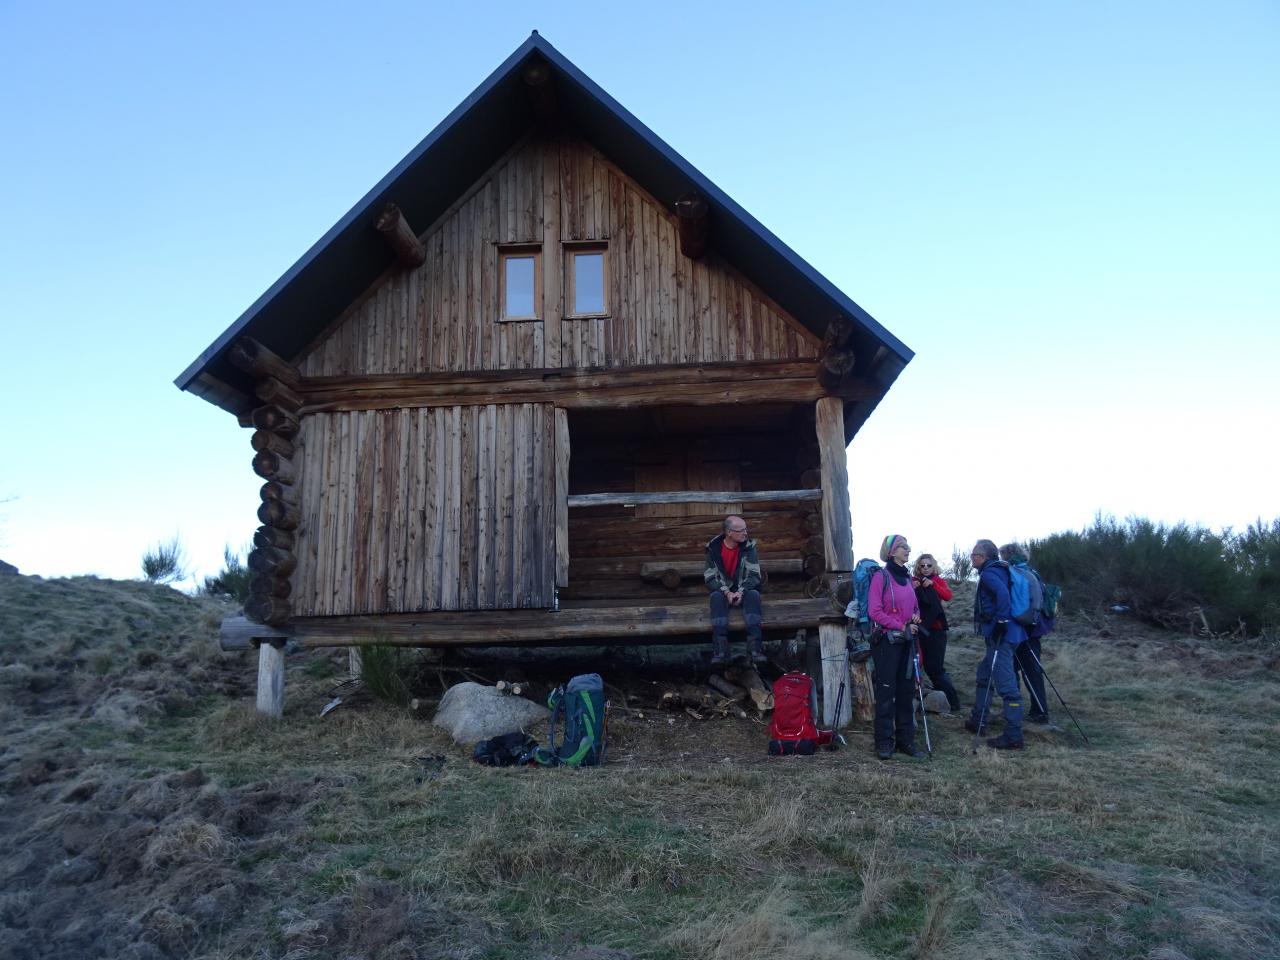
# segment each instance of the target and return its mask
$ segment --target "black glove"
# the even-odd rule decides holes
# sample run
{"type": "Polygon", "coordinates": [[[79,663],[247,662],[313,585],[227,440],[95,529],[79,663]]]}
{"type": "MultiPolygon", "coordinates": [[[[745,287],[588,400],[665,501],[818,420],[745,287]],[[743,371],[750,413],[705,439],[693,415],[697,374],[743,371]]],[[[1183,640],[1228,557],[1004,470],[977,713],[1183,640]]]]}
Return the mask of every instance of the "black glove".
{"type": "Polygon", "coordinates": [[[1004,640],[1008,629],[1007,621],[997,621],[993,627],[992,636],[993,642],[998,643],[1004,640]]]}

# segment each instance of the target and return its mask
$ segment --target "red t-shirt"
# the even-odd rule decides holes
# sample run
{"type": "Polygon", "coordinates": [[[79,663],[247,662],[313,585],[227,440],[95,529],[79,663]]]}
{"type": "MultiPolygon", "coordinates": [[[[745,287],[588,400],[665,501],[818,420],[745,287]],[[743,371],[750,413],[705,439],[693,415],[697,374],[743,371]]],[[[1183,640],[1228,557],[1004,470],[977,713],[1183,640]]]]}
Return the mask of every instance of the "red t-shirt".
{"type": "Polygon", "coordinates": [[[740,550],[737,546],[731,546],[727,538],[722,543],[721,553],[722,563],[728,577],[732,578],[739,560],[740,550]]]}

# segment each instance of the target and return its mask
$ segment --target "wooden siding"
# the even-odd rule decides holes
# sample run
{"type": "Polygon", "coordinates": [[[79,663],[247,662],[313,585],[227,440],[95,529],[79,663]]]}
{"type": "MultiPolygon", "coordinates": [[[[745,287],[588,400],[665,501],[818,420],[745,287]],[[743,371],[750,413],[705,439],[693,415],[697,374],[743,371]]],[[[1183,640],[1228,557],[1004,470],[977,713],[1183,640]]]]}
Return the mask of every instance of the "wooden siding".
{"type": "Polygon", "coordinates": [[[330,327],[298,364],[304,376],[558,368],[619,367],[693,363],[816,358],[818,340],[712,252],[697,262],[680,254],[675,217],[589,145],[577,140],[528,140],[505,157],[421,237],[428,255],[421,268],[392,271],[330,327]],[[562,242],[607,240],[609,317],[564,321],[562,242]],[[497,323],[499,304],[498,246],[505,243],[541,243],[543,300],[538,321],[497,323]]]}
{"type": "Polygon", "coordinates": [[[554,581],[554,423],[550,404],[506,404],[313,414],[303,418],[299,439],[304,477],[293,598],[296,617],[416,611],[551,607],[554,581]]]}

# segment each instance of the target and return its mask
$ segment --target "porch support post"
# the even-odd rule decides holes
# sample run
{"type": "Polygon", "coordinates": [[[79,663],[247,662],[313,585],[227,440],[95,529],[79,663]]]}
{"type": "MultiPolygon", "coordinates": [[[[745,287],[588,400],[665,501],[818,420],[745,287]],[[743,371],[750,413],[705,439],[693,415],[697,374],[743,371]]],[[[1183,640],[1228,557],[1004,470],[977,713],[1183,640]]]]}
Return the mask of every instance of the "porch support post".
{"type": "Polygon", "coordinates": [[[274,718],[279,718],[283,715],[284,693],[285,654],[283,642],[278,643],[265,639],[259,642],[259,662],[256,706],[258,711],[274,718]]]}
{"type": "Polygon", "coordinates": [[[853,559],[849,483],[844,432],[843,401],[836,397],[823,397],[816,402],[816,431],[820,452],[823,530],[825,545],[826,572],[831,573],[851,573],[854,565],[853,559]]]}
{"type": "Polygon", "coordinates": [[[846,638],[846,628],[843,621],[820,621],[818,629],[822,660],[822,684],[823,690],[822,713],[824,726],[831,728],[841,728],[847,725],[851,716],[852,687],[848,682],[846,638]],[[843,679],[846,685],[843,698],[839,698],[839,686],[843,679]],[[837,699],[841,700],[839,716],[835,712],[837,699]]]}

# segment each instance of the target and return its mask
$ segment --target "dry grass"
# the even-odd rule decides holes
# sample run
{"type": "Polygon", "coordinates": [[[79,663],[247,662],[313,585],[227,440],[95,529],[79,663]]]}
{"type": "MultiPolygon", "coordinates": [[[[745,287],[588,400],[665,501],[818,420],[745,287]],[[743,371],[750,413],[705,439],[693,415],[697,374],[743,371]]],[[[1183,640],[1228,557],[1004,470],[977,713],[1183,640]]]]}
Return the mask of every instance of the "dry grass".
{"type": "MultiPolygon", "coordinates": [[[[37,896],[0,898],[0,943],[59,897],[117,897],[136,936],[187,957],[390,956],[649,958],[777,957],[1038,958],[1262,957],[1280,937],[1280,854],[1273,719],[1280,692],[1275,650],[1257,645],[1218,646],[1119,621],[1075,621],[1046,644],[1045,665],[1094,741],[1086,749],[1057,708],[1058,734],[1029,730],[1026,753],[973,755],[959,717],[935,720],[933,761],[877,763],[865,727],[854,727],[849,750],[784,761],[766,759],[762,729],[725,720],[693,726],[678,753],[665,753],[666,717],[649,726],[619,712],[617,759],[599,771],[493,770],[471,765],[467,751],[405,711],[377,702],[318,716],[343,654],[312,652],[291,658],[286,719],[266,722],[251,707],[252,660],[215,653],[217,606],[147,585],[52,581],[0,595],[0,719],[6,739],[0,750],[0,818],[23,827],[0,841],[0,860],[14,868],[44,850],[21,882],[37,896]],[[128,830],[128,843],[107,851],[97,837],[128,830]],[[83,860],[81,887],[64,881],[83,860]],[[26,625],[43,616],[47,634],[26,625]]],[[[972,639],[956,636],[950,657],[953,677],[971,676],[980,651],[972,639]]]]}

